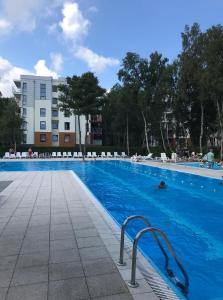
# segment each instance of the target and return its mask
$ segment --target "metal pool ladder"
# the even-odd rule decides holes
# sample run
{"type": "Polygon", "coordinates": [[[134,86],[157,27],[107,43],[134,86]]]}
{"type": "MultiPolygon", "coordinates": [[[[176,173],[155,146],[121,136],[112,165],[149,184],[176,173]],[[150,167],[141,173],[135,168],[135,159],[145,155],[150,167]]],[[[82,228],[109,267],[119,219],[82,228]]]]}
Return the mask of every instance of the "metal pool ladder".
{"type": "Polygon", "coordinates": [[[146,233],[149,232],[151,233],[153,238],[158,245],[165,259],[165,263],[164,268],[167,274],[170,278],[173,283],[178,287],[185,296],[188,294],[189,282],[189,278],[182,264],[176,254],[172,246],[167,237],[162,230],[152,227],[152,226],[148,219],[140,215],[134,215],[127,218],[123,223],[121,229],[120,251],[120,255],[118,263],[119,266],[123,266],[127,263],[124,262],[124,244],[125,230],[128,223],[133,220],[136,219],[142,220],[145,223],[146,227],[138,232],[133,241],[132,254],[131,280],[128,285],[135,288],[139,286],[136,280],[136,267],[137,247],[139,239],[146,233]],[[158,237],[158,235],[160,236],[166,245],[169,251],[172,255],[184,278],[184,283],[181,283],[169,266],[169,258],[158,237]]]}

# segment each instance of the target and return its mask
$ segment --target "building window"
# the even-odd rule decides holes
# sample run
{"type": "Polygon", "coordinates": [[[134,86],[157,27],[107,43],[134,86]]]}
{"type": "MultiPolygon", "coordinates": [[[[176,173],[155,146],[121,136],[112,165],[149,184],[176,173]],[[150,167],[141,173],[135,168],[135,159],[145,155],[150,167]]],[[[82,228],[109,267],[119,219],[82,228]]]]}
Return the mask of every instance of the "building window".
{"type": "Polygon", "coordinates": [[[25,108],[23,108],[22,112],[22,116],[25,117],[27,116],[27,109],[25,108]]]}
{"type": "Polygon", "coordinates": [[[45,143],[46,141],[46,134],[40,134],[40,143],[45,143]]]}
{"type": "Polygon", "coordinates": [[[27,83],[25,82],[23,82],[22,87],[22,92],[27,92],[27,83]]]}
{"type": "Polygon", "coordinates": [[[27,134],[23,134],[23,144],[26,144],[27,142],[27,134]]]}
{"type": "Polygon", "coordinates": [[[46,121],[40,121],[40,128],[41,130],[45,130],[46,128],[46,121]]]}
{"type": "Polygon", "coordinates": [[[58,99],[56,98],[52,98],[52,104],[56,104],[57,106],[58,102],[58,99]]]}
{"type": "Polygon", "coordinates": [[[70,130],[70,122],[65,122],[64,125],[64,129],[66,130],[70,130]]]}
{"type": "Polygon", "coordinates": [[[52,116],[54,117],[58,117],[58,110],[53,109],[52,112],[52,116]]]}
{"type": "Polygon", "coordinates": [[[54,142],[58,142],[58,135],[52,135],[52,141],[54,142]]]}
{"type": "Polygon", "coordinates": [[[70,141],[70,135],[64,135],[64,143],[69,143],[70,141]]]}
{"type": "Polygon", "coordinates": [[[46,108],[40,108],[40,117],[46,117],[46,108]]]}
{"type": "Polygon", "coordinates": [[[27,130],[27,123],[28,122],[24,121],[22,123],[22,128],[23,130],[27,130]]]}
{"type": "Polygon", "coordinates": [[[54,85],[52,87],[52,92],[57,92],[57,87],[58,86],[54,85]]]}
{"type": "Polygon", "coordinates": [[[27,96],[26,95],[22,95],[22,104],[23,106],[27,105],[27,96]]]}
{"type": "Polygon", "coordinates": [[[40,84],[40,99],[44,99],[45,101],[46,97],[46,84],[40,84]]]}
{"type": "Polygon", "coordinates": [[[58,123],[59,125],[58,121],[52,121],[52,129],[58,129],[58,123]]]}

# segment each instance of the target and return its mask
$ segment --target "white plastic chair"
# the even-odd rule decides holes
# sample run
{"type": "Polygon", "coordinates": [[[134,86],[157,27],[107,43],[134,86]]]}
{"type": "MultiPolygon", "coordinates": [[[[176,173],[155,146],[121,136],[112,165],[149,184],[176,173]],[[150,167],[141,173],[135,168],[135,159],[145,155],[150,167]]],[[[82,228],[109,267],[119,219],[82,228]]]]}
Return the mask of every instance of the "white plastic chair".
{"type": "Polygon", "coordinates": [[[119,156],[118,152],[114,152],[114,158],[120,158],[120,154],[119,156]]]}
{"type": "Polygon", "coordinates": [[[16,158],[21,159],[21,153],[19,152],[16,153],[16,158]]]}
{"type": "Polygon", "coordinates": [[[112,158],[111,152],[107,152],[107,158],[112,158]]]}
{"type": "Polygon", "coordinates": [[[57,152],[57,158],[61,158],[62,157],[61,152],[57,152]]]}
{"type": "Polygon", "coordinates": [[[52,158],[56,158],[57,156],[56,152],[52,152],[52,158]]]}
{"type": "Polygon", "coordinates": [[[38,158],[39,156],[38,152],[34,152],[33,154],[33,158],[38,158]]]}
{"type": "Polygon", "coordinates": [[[7,159],[11,158],[10,157],[9,152],[5,152],[4,158],[7,159]]]}
{"type": "Polygon", "coordinates": [[[87,158],[92,158],[92,153],[91,152],[87,152],[87,158]]]}
{"type": "Polygon", "coordinates": [[[161,153],[161,160],[162,162],[166,162],[168,159],[166,155],[166,153],[161,153]]]}
{"type": "Polygon", "coordinates": [[[67,153],[68,158],[72,158],[72,153],[70,152],[67,153]]]}
{"type": "Polygon", "coordinates": [[[22,152],[21,158],[27,158],[28,157],[28,153],[26,152],[22,152]]]}
{"type": "Polygon", "coordinates": [[[122,158],[126,158],[127,156],[125,152],[121,152],[121,156],[122,158]]]}
{"type": "Polygon", "coordinates": [[[13,154],[10,154],[10,159],[12,159],[16,158],[16,156],[13,152],[13,154]]]}
{"type": "Polygon", "coordinates": [[[83,156],[82,152],[78,152],[78,158],[82,158],[83,156]]]}
{"type": "Polygon", "coordinates": [[[67,152],[63,152],[63,158],[67,158],[67,152]]]}
{"type": "Polygon", "coordinates": [[[78,153],[77,152],[73,152],[73,158],[78,158],[78,153]]]}
{"type": "Polygon", "coordinates": [[[97,156],[96,152],[92,152],[92,158],[97,158],[97,156]]]}
{"type": "Polygon", "coordinates": [[[175,162],[177,161],[177,154],[175,153],[171,153],[171,160],[175,162]]]}
{"type": "Polygon", "coordinates": [[[101,158],[106,158],[107,157],[105,153],[106,152],[101,152],[101,158]]]}
{"type": "Polygon", "coordinates": [[[143,158],[146,160],[151,160],[153,155],[153,153],[149,153],[148,155],[143,158]]]}

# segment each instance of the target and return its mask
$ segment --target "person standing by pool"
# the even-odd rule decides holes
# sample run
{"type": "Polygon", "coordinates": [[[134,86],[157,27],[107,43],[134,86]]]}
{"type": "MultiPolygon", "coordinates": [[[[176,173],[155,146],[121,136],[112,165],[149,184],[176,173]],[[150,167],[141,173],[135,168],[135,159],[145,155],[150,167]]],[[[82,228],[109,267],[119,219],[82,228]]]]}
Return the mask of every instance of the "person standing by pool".
{"type": "Polygon", "coordinates": [[[209,170],[211,168],[213,168],[214,162],[214,154],[212,149],[211,148],[207,154],[207,158],[208,166],[209,170]]]}

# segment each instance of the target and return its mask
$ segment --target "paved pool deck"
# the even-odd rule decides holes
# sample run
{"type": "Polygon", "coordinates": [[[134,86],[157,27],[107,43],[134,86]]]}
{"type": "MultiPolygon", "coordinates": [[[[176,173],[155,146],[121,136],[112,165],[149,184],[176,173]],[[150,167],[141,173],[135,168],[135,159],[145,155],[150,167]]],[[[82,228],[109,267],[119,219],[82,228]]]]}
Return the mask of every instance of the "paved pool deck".
{"type": "MultiPolygon", "coordinates": [[[[82,299],[127,300],[131,299],[140,300],[146,299],[151,300],[163,299],[156,295],[153,290],[139,270],[137,270],[137,279],[140,284],[139,288],[134,289],[127,286],[127,282],[130,278],[131,261],[128,256],[131,247],[130,242],[126,240],[125,251],[126,266],[118,268],[115,263],[118,258],[120,229],[98,204],[93,201],[91,196],[71,171],[49,171],[37,172],[0,172],[0,181],[12,181],[0,194],[0,299],[15,300],[43,300],[48,299],[57,300],[82,299]]],[[[164,285],[169,293],[171,299],[178,299],[162,279],[160,285],[164,285]]],[[[160,280],[158,275],[154,273],[155,286],[160,280]]],[[[158,295],[162,293],[158,287],[156,293],[158,295]]]]}

